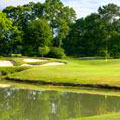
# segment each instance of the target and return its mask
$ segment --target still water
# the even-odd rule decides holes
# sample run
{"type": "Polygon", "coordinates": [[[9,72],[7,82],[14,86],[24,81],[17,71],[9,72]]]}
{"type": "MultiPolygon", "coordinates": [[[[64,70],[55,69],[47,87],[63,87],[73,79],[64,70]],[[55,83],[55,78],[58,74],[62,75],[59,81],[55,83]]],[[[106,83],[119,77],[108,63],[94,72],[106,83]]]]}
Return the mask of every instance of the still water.
{"type": "Polygon", "coordinates": [[[79,118],[89,116],[97,115],[115,112],[120,112],[120,97],[108,96],[97,95],[85,94],[71,93],[65,92],[45,91],[23,90],[13,89],[0,89],[0,120],[68,120],[74,118],[79,118]]]}

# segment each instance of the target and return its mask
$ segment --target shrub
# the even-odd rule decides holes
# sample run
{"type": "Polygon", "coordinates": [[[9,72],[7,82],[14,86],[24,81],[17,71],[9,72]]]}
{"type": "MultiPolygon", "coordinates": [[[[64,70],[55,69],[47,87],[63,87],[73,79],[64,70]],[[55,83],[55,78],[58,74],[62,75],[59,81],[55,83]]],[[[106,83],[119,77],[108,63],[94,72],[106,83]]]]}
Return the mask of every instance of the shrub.
{"type": "Polygon", "coordinates": [[[50,51],[49,47],[45,46],[43,47],[39,47],[38,50],[38,55],[40,55],[42,57],[48,54],[50,51]]]}
{"type": "Polygon", "coordinates": [[[55,47],[51,48],[51,49],[49,53],[49,57],[56,58],[60,59],[65,57],[64,49],[55,47]]]}
{"type": "Polygon", "coordinates": [[[110,56],[115,59],[119,59],[120,57],[120,52],[119,52],[115,50],[116,51],[113,50],[111,51],[110,52],[110,56]]]}
{"type": "Polygon", "coordinates": [[[36,47],[35,49],[34,46],[30,46],[28,45],[24,47],[23,51],[23,55],[33,57],[37,56],[38,49],[37,51],[36,47]]]}
{"type": "Polygon", "coordinates": [[[23,55],[19,54],[11,54],[11,57],[21,57],[23,55]]]}

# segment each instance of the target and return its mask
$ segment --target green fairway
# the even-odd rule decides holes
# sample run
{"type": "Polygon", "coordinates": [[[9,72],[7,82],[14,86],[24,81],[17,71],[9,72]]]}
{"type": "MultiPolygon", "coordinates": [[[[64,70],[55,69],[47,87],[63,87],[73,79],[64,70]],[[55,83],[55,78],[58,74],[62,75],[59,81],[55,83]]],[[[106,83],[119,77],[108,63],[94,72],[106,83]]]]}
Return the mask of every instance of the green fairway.
{"type": "Polygon", "coordinates": [[[107,62],[104,60],[66,60],[62,60],[68,63],[62,66],[49,66],[31,67],[30,69],[15,73],[8,76],[10,78],[22,80],[37,81],[41,81],[55,83],[64,83],[79,84],[88,85],[86,84],[92,85],[111,86],[120,87],[120,61],[119,59],[117,60],[110,60],[107,62]]]}
{"type": "Polygon", "coordinates": [[[120,120],[120,113],[118,113],[114,114],[102,115],[99,116],[89,117],[78,119],[70,119],[73,120],[120,120]]]}

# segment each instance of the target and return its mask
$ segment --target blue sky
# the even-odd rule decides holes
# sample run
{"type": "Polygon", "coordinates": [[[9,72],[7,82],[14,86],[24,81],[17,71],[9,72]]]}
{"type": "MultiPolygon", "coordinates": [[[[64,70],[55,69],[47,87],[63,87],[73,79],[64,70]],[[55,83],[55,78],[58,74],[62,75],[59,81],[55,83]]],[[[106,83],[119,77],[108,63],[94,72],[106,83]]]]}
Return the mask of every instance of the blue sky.
{"type": "MultiPolygon", "coordinates": [[[[88,15],[93,12],[97,12],[98,7],[104,5],[108,4],[109,3],[114,3],[118,5],[119,7],[120,5],[120,0],[60,0],[66,5],[74,8],[77,14],[77,16],[78,18],[87,16],[88,15]]],[[[13,5],[14,6],[25,4],[32,1],[35,2],[44,2],[44,0],[0,0],[0,9],[2,9],[6,7],[7,6],[13,5]]]]}

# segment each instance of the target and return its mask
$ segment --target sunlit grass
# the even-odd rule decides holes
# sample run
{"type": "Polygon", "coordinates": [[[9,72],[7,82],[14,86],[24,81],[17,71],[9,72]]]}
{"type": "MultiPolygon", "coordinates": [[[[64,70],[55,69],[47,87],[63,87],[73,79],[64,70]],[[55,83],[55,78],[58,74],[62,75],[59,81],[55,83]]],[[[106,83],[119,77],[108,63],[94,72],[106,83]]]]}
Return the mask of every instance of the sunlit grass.
{"type": "Polygon", "coordinates": [[[120,120],[120,113],[113,113],[115,114],[110,114],[97,116],[91,117],[82,118],[74,119],[69,119],[72,120],[120,120]]]}
{"type": "Polygon", "coordinates": [[[118,86],[119,88],[120,84],[120,60],[110,60],[107,62],[104,60],[65,60],[68,64],[63,65],[65,66],[44,66],[32,68],[28,70],[23,71],[18,73],[12,74],[8,77],[11,78],[23,80],[29,80],[40,81],[49,82],[54,83],[52,82],[59,83],[63,83],[80,84],[86,84],[99,85],[118,86]]]}

